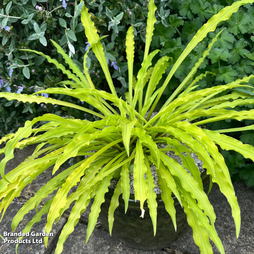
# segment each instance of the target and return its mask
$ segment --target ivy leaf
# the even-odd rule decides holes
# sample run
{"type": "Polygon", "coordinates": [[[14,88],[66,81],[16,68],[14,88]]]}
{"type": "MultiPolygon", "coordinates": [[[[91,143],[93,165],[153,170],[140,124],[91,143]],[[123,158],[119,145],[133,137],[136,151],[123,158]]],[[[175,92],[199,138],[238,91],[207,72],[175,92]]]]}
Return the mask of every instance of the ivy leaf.
{"type": "MultiPolygon", "coordinates": [[[[249,8],[248,9],[248,13],[250,17],[254,17],[254,10],[252,6],[249,8]]],[[[250,31],[247,33],[251,33],[250,34],[254,32],[254,19],[253,18],[250,20],[252,24],[251,27],[250,31]]]]}
{"type": "Polygon", "coordinates": [[[204,21],[210,17],[211,17],[211,15],[209,11],[207,11],[211,6],[211,4],[206,1],[194,1],[190,6],[191,11],[195,14],[198,15],[199,19],[202,19],[200,20],[204,21]]]}
{"type": "Polygon", "coordinates": [[[171,39],[170,41],[166,42],[164,46],[165,46],[163,52],[161,52],[161,54],[162,56],[167,55],[174,52],[175,51],[179,49],[183,49],[182,48],[181,38],[176,38],[178,39],[171,39]]]}
{"type": "Polygon", "coordinates": [[[226,67],[223,67],[219,68],[219,73],[216,78],[217,81],[224,81],[225,83],[229,83],[235,80],[235,77],[239,74],[230,66],[226,67]]]}
{"type": "Polygon", "coordinates": [[[245,133],[240,136],[240,140],[244,143],[254,145],[254,131],[246,131],[245,133]]]}
{"type": "Polygon", "coordinates": [[[201,27],[203,25],[202,21],[198,18],[196,19],[195,19],[189,22],[185,22],[182,32],[182,36],[181,37],[185,39],[185,43],[190,41],[196,33],[201,27]]]}
{"type": "Polygon", "coordinates": [[[169,21],[171,25],[171,26],[176,27],[178,27],[184,24],[184,22],[182,18],[175,14],[174,15],[170,15],[169,20],[169,21]]]}
{"type": "Polygon", "coordinates": [[[253,167],[252,165],[248,165],[244,170],[240,171],[239,175],[240,175],[241,178],[244,179],[247,185],[248,186],[250,187],[254,185],[254,172],[253,167]]]}
{"type": "Polygon", "coordinates": [[[227,30],[235,35],[237,35],[239,32],[243,34],[248,33],[251,28],[251,20],[254,18],[250,16],[245,12],[239,11],[233,15],[231,19],[230,18],[228,22],[230,26],[227,30]]]}
{"type": "Polygon", "coordinates": [[[245,55],[247,56],[245,57],[247,57],[251,60],[254,61],[254,54],[252,53],[253,54],[249,53],[245,55]]]}
{"type": "MultiPolygon", "coordinates": [[[[215,45],[217,46],[215,47],[226,49],[232,49],[234,41],[235,41],[235,37],[230,33],[226,30],[224,30],[217,40],[215,45]]],[[[215,37],[215,33],[214,36],[212,37],[215,37]]]]}
{"type": "Polygon", "coordinates": [[[243,39],[241,39],[237,41],[236,42],[232,51],[231,50],[232,57],[230,62],[234,63],[239,61],[242,58],[240,57],[244,57],[249,53],[251,53],[246,49],[244,48],[249,45],[248,44],[244,39],[243,39]]]}
{"type": "Polygon", "coordinates": [[[179,12],[181,16],[186,17],[189,19],[193,19],[194,15],[191,10],[191,5],[192,3],[188,1],[183,1],[179,12]]]}
{"type": "Polygon", "coordinates": [[[209,57],[211,60],[212,64],[213,64],[219,61],[220,60],[227,61],[232,55],[228,52],[230,51],[220,48],[216,48],[210,52],[209,57]]]}
{"type": "Polygon", "coordinates": [[[253,71],[253,61],[246,59],[242,59],[235,64],[237,66],[234,68],[238,73],[242,73],[244,75],[248,75],[252,73],[253,71]]]}
{"type": "Polygon", "coordinates": [[[214,15],[218,13],[223,7],[224,6],[217,4],[215,4],[209,8],[209,12],[212,14],[210,15],[214,15]]]}
{"type": "Polygon", "coordinates": [[[166,44],[165,43],[170,41],[173,36],[176,32],[176,30],[172,27],[170,26],[166,27],[161,23],[157,23],[159,24],[155,24],[155,29],[154,33],[155,35],[153,39],[153,43],[157,37],[158,38],[159,38],[161,46],[162,45],[166,44]]]}

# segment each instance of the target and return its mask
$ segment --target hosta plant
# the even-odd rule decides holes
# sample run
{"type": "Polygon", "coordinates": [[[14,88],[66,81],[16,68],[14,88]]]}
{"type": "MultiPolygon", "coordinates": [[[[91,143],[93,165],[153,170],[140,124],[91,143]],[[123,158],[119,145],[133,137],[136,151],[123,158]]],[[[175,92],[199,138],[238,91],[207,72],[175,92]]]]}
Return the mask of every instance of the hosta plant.
{"type": "MultiPolygon", "coordinates": [[[[143,205],[147,202],[155,234],[156,234],[157,206],[154,181],[151,171],[151,165],[155,166],[159,181],[162,199],[177,231],[173,195],[177,198],[187,216],[187,220],[193,231],[193,238],[203,254],[213,253],[209,238],[213,241],[221,253],[225,253],[221,241],[216,232],[214,225],[216,217],[207,195],[203,189],[200,171],[194,163],[191,153],[195,153],[202,162],[212,182],[218,184],[220,190],[226,197],[232,209],[232,213],[235,223],[237,237],[240,230],[240,211],[227,166],[218,148],[233,150],[254,161],[254,148],[224,134],[227,133],[254,129],[254,125],[239,128],[211,130],[206,128],[206,124],[229,119],[240,121],[244,119],[254,120],[254,110],[241,111],[239,106],[254,104],[253,89],[248,82],[254,75],[239,79],[231,83],[199,90],[199,81],[209,73],[195,76],[196,71],[209,52],[220,33],[216,35],[190,72],[159,110],[156,107],[165,89],[179,66],[193,49],[209,32],[214,31],[218,23],[228,19],[241,5],[254,2],[254,0],[237,1],[214,16],[200,29],[189,43],[165,78],[162,78],[170,60],[167,56],[160,58],[156,63],[152,64],[159,49],[149,53],[154,28],[156,7],[153,0],[149,0],[149,6],[143,62],[135,78],[133,73],[134,53],[134,43],[133,26],[128,29],[126,39],[126,54],[129,76],[128,83],[129,89],[124,99],[118,97],[108,67],[101,40],[88,12],[87,7],[83,6],[81,18],[87,38],[91,46],[84,56],[83,72],[76,66],[65,52],[56,42],[52,42],[69,67],[68,69],[54,59],[34,50],[25,50],[43,56],[50,62],[56,65],[68,78],[57,87],[40,91],[35,95],[0,93],[0,96],[10,100],[18,100],[23,102],[52,103],[79,110],[97,117],[93,122],[86,120],[51,114],[46,114],[29,121],[15,133],[1,138],[1,143],[7,142],[0,152],[6,154],[0,165],[1,180],[0,185],[0,208],[3,216],[12,200],[19,195],[23,189],[44,171],[53,166],[52,173],[53,177],[26,202],[13,219],[11,228],[15,230],[22,219],[32,209],[37,208],[37,213],[22,231],[27,233],[35,223],[39,221],[44,214],[48,214],[44,232],[49,233],[54,222],[73,204],[68,220],[61,232],[55,253],[61,253],[66,239],[73,231],[81,216],[92,199],[86,238],[87,242],[97,221],[105,195],[113,178],[119,179],[112,198],[108,217],[110,234],[113,228],[114,212],[118,205],[118,200],[121,195],[127,212],[130,193],[130,181],[129,174],[133,172],[135,200],[140,202],[141,215],[145,217],[143,205]],[[109,87],[109,92],[95,89],[86,64],[86,58],[89,50],[93,51],[101,66],[109,87]],[[5,175],[5,164],[14,157],[14,150],[37,144],[33,154],[10,172],[5,175]],[[89,104],[92,108],[78,105],[48,97],[38,96],[45,93],[50,95],[57,94],[74,97],[89,104]],[[167,151],[173,151],[182,159],[182,165],[167,155],[167,151]],[[60,169],[69,159],[79,157],[73,165],[64,170],[60,169]]],[[[48,237],[44,238],[46,246],[48,237]]]]}

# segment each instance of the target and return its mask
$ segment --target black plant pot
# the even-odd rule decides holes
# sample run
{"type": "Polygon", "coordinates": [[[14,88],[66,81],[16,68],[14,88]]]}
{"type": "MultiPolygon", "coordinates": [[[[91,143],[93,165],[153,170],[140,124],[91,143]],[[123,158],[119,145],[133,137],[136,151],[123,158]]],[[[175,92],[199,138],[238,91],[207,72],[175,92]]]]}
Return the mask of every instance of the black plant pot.
{"type": "MultiPolygon", "coordinates": [[[[176,198],[174,200],[176,211],[177,231],[175,231],[171,218],[165,209],[164,203],[158,195],[157,201],[158,205],[157,210],[157,231],[155,237],[154,235],[152,223],[146,202],[144,207],[145,211],[144,219],[140,217],[141,213],[140,207],[140,203],[135,201],[134,199],[130,199],[127,213],[125,215],[125,208],[122,196],[119,197],[119,207],[115,210],[114,217],[114,222],[112,234],[123,241],[130,246],[138,249],[149,250],[155,250],[167,247],[174,241],[178,239],[189,228],[185,214],[181,206],[176,198]]],[[[113,192],[112,188],[105,196],[105,201],[101,207],[100,220],[103,225],[108,229],[108,210],[113,192]]],[[[207,192],[209,184],[209,177],[203,175],[205,189],[207,192]]],[[[134,198],[132,194],[130,198],[134,198]]]]}

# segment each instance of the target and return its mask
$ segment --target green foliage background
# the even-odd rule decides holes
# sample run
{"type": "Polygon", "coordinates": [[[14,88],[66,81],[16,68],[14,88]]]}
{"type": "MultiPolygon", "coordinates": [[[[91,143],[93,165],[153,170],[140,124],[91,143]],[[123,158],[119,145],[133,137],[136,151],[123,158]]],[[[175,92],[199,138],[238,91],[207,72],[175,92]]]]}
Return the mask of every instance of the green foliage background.
{"type": "MultiPolygon", "coordinates": [[[[2,86],[0,90],[5,91],[6,87],[10,87],[12,92],[16,92],[19,86],[23,86],[24,92],[29,93],[51,87],[63,79],[62,74],[42,57],[22,52],[18,49],[27,48],[41,51],[60,61],[59,56],[53,46],[49,42],[50,38],[57,41],[82,69],[83,57],[86,51],[87,42],[80,19],[79,1],[68,1],[66,10],[62,7],[62,3],[58,0],[4,0],[0,5],[0,78],[6,86],[2,86]],[[11,78],[9,74],[10,68],[14,70],[11,78]],[[10,27],[9,31],[4,30],[6,26],[10,27]]],[[[110,70],[115,82],[118,93],[124,96],[127,88],[127,66],[125,52],[125,37],[127,29],[130,25],[134,26],[136,48],[140,51],[136,53],[134,73],[138,71],[141,61],[136,55],[143,55],[147,12],[147,0],[108,0],[85,0],[85,4],[89,9],[98,30],[101,36],[108,36],[102,39],[109,65],[116,62],[119,69],[110,66],[110,70]]],[[[220,25],[217,31],[227,27],[223,32],[206,60],[202,65],[199,73],[209,73],[201,82],[201,88],[224,84],[254,72],[253,62],[254,58],[254,9],[249,5],[245,5],[226,22],[220,25]]],[[[171,58],[172,65],[195,33],[209,18],[225,6],[236,2],[231,0],[175,0],[159,1],[154,1],[158,9],[156,16],[157,20],[152,45],[152,50],[161,49],[159,57],[166,55],[171,58]]],[[[73,110],[66,111],[66,108],[47,105],[22,104],[16,101],[8,102],[4,99],[0,99],[0,137],[9,132],[13,132],[27,120],[47,112],[70,115],[81,118],[90,117],[73,110]]],[[[253,164],[232,152],[222,151],[232,175],[233,180],[242,179],[250,186],[254,186],[254,173],[253,164]]],[[[214,34],[209,34],[207,38],[195,48],[179,69],[164,95],[165,99],[169,96],[190,70],[195,62],[201,55],[214,34]]],[[[90,51],[88,65],[91,76],[99,88],[106,88],[104,77],[95,56],[90,51]]],[[[252,130],[241,134],[233,134],[234,137],[239,138],[242,142],[254,145],[254,134],[252,130]]],[[[221,128],[238,127],[239,123],[230,121],[218,123],[214,126],[209,126],[211,129],[219,124],[221,128]]],[[[241,126],[246,125],[243,120],[241,126]]],[[[79,100],[74,102],[80,104],[79,100]]]]}

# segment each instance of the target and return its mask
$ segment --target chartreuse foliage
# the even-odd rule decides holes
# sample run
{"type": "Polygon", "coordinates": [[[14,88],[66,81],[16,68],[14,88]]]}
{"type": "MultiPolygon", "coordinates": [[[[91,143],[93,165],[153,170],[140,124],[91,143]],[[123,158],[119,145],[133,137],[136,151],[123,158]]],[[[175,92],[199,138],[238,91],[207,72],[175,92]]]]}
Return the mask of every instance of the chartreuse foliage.
{"type": "MultiPolygon", "coordinates": [[[[183,61],[199,42],[221,22],[228,19],[241,5],[254,2],[254,0],[241,0],[223,9],[198,30],[178,59],[161,86],[158,85],[169,63],[169,57],[163,57],[152,67],[153,60],[159,50],[149,53],[149,46],[152,40],[153,31],[156,20],[154,15],[156,8],[154,1],[150,0],[147,24],[147,35],[143,63],[135,78],[133,70],[135,48],[134,43],[133,26],[128,29],[126,41],[126,52],[129,75],[129,89],[125,100],[118,97],[108,67],[101,40],[93,23],[85,5],[80,13],[86,35],[93,51],[100,63],[109,86],[110,92],[95,89],[86,66],[87,53],[84,57],[84,75],[76,66],[55,41],[53,43],[68,65],[69,71],[57,61],[39,52],[29,50],[45,57],[68,76],[69,80],[63,81],[64,87],[52,88],[37,92],[37,95],[41,93],[66,95],[77,98],[93,106],[94,111],[68,102],[33,95],[20,95],[9,93],[0,93],[0,96],[10,100],[18,100],[24,102],[50,103],[81,110],[96,116],[98,120],[92,121],[62,117],[52,114],[46,114],[29,121],[14,134],[9,134],[1,139],[0,143],[7,142],[4,148],[0,150],[5,156],[0,165],[0,171],[2,178],[0,182],[0,210],[3,216],[12,200],[19,195],[23,189],[44,171],[53,166],[53,178],[23,205],[12,221],[12,227],[14,231],[25,215],[33,209],[37,208],[37,214],[25,227],[24,232],[29,231],[34,223],[38,222],[43,214],[48,214],[45,230],[49,234],[54,222],[74,203],[68,220],[61,232],[55,253],[61,253],[65,241],[79,220],[81,213],[85,211],[90,201],[94,198],[89,218],[86,242],[88,240],[95,226],[105,194],[108,190],[112,178],[119,178],[109,209],[109,228],[112,233],[114,218],[114,212],[118,205],[119,195],[123,197],[127,211],[130,192],[130,185],[129,173],[133,172],[135,199],[140,202],[141,215],[146,216],[143,209],[144,201],[148,202],[149,211],[156,235],[157,207],[154,181],[151,171],[151,165],[155,166],[165,206],[177,230],[173,195],[178,199],[187,215],[187,220],[193,230],[193,238],[203,254],[213,253],[209,240],[210,238],[221,253],[225,253],[214,226],[216,218],[214,211],[203,188],[200,173],[189,153],[194,152],[202,162],[212,182],[217,183],[221,191],[226,197],[231,207],[236,227],[236,236],[240,231],[240,211],[228,170],[223,157],[219,151],[217,145],[226,150],[233,150],[254,161],[254,148],[224,134],[229,132],[253,130],[254,125],[241,128],[221,129],[212,131],[205,128],[205,124],[228,119],[240,121],[245,119],[254,120],[254,110],[241,111],[233,109],[238,106],[254,104],[253,88],[247,84],[254,74],[225,85],[198,90],[200,80],[208,73],[195,77],[196,71],[207,55],[219,35],[214,38],[201,58],[155,116],[151,117],[164,90],[183,61]],[[5,175],[5,164],[14,157],[14,150],[37,144],[37,148],[32,155],[10,172],[5,175]],[[68,160],[77,156],[81,159],[73,165],[59,173],[60,167],[68,160]],[[183,165],[166,155],[166,151],[173,151],[182,158],[183,165]],[[73,186],[78,187],[73,193],[73,186]],[[42,202],[46,198],[50,199],[46,202],[42,202]],[[43,208],[38,208],[41,203],[43,208]],[[243,93],[244,88],[247,92],[243,93]]],[[[47,236],[44,242],[47,246],[47,236]]]]}

